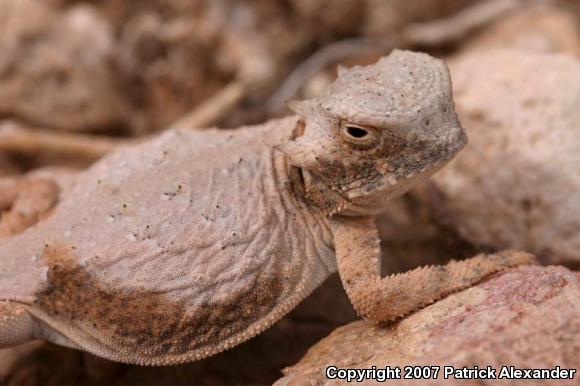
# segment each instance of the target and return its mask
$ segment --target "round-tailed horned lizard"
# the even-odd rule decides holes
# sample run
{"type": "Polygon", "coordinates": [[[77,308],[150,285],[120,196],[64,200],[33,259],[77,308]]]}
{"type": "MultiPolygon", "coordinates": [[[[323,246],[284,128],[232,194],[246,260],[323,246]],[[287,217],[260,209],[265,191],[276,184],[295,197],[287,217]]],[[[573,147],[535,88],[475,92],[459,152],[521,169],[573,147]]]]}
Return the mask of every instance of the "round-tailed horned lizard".
{"type": "Polygon", "coordinates": [[[286,314],[337,269],[352,304],[364,319],[391,321],[507,267],[531,262],[532,256],[510,252],[480,256],[442,266],[418,268],[405,274],[381,278],[379,271],[379,240],[373,218],[394,198],[446,165],[466,143],[466,136],[457,119],[452,98],[450,78],[444,63],[425,54],[395,51],[373,65],[343,70],[323,97],[289,104],[298,115],[232,131],[173,129],[148,142],[115,151],[78,176],[74,187],[66,194],[50,216],[23,233],[5,239],[0,246],[0,348],[40,338],[120,362],[153,365],[173,364],[196,360],[230,348],[260,333],[286,314]]]}

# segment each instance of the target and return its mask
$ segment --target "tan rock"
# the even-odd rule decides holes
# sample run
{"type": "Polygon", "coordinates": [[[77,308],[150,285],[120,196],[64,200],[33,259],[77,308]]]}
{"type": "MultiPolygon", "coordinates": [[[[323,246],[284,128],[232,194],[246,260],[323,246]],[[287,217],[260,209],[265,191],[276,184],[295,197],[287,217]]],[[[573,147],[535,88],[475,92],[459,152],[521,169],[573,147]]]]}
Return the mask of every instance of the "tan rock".
{"type": "Polygon", "coordinates": [[[460,259],[475,255],[477,251],[473,246],[461,239],[453,228],[444,226],[436,219],[432,206],[428,199],[432,185],[423,183],[413,189],[411,194],[406,194],[390,201],[389,205],[385,212],[376,217],[376,222],[381,242],[381,253],[382,273],[389,274],[399,272],[405,272],[419,266],[439,264],[445,264],[451,259],[460,259]]]}
{"type": "MultiPolygon", "coordinates": [[[[263,101],[271,91],[262,89],[287,66],[292,69],[296,60],[289,57],[311,42],[315,36],[309,28],[313,23],[306,21],[297,28],[298,20],[292,5],[278,1],[242,2],[229,0],[223,1],[147,0],[138,2],[107,1],[98,5],[106,14],[117,8],[123,9],[123,17],[116,17],[118,30],[117,61],[121,73],[127,85],[127,97],[134,109],[131,125],[133,131],[138,134],[164,129],[218,92],[234,79],[242,79],[253,85],[243,92],[246,100],[259,100],[263,111],[263,101]]],[[[239,110],[233,109],[219,126],[236,126],[235,122],[242,118],[239,110]]],[[[318,25],[320,31],[329,31],[329,25],[318,25]]]]}
{"type": "Polygon", "coordinates": [[[417,22],[424,22],[450,15],[477,2],[474,0],[367,0],[366,5],[367,19],[364,27],[365,33],[374,36],[387,36],[399,30],[410,23],[417,22]]]}
{"type": "Polygon", "coordinates": [[[110,64],[113,45],[112,32],[106,22],[89,6],[76,6],[62,13],[56,12],[41,1],[31,0],[8,0],[0,2],[0,78],[0,115],[15,117],[34,124],[66,130],[105,130],[123,122],[125,118],[122,100],[116,92],[115,81],[110,64]]]}
{"type": "Polygon", "coordinates": [[[459,116],[471,142],[448,167],[435,176],[434,181],[438,193],[432,203],[442,218],[453,225],[462,237],[477,245],[499,249],[506,248],[525,249],[538,255],[543,262],[577,264],[580,259],[580,61],[572,56],[512,50],[500,50],[464,56],[452,64],[456,103],[459,116]]]}
{"type": "MultiPolygon", "coordinates": [[[[366,321],[358,321],[339,328],[310,349],[298,364],[285,370],[286,375],[274,385],[336,385],[344,381],[326,379],[325,368],[332,365],[342,368],[364,368],[407,365],[488,366],[499,369],[504,365],[529,368],[580,368],[580,307],[577,301],[580,295],[580,283],[574,273],[562,267],[547,267],[529,266],[515,269],[495,276],[477,286],[453,295],[418,312],[399,322],[383,328],[366,321]]],[[[419,384],[449,384],[452,380],[443,380],[440,373],[438,380],[418,381],[419,384]]],[[[477,380],[477,384],[496,384],[498,380],[477,380]]],[[[554,381],[528,381],[528,384],[553,384],[554,381]]],[[[473,384],[473,382],[456,380],[454,384],[473,384]]],[[[393,380],[389,384],[407,384],[402,380],[393,380]]]]}
{"type": "Polygon", "coordinates": [[[47,217],[52,209],[58,201],[59,192],[56,184],[51,180],[40,178],[0,178],[0,239],[9,236],[19,233],[47,217]]]}
{"type": "Polygon", "coordinates": [[[309,23],[316,32],[328,34],[329,31],[337,35],[346,35],[356,33],[364,22],[365,11],[365,7],[360,0],[319,0],[315,1],[309,0],[290,0],[289,4],[302,20],[309,23]]]}
{"type": "Polygon", "coordinates": [[[10,155],[5,152],[0,151],[0,178],[21,173],[22,172],[21,167],[10,155]]]}
{"type": "Polygon", "coordinates": [[[33,341],[25,344],[8,349],[4,349],[0,350],[0,380],[4,381],[9,374],[13,366],[23,357],[30,354],[33,351],[39,348],[43,343],[40,341],[33,341]]]}
{"type": "Polygon", "coordinates": [[[49,217],[52,210],[58,203],[62,197],[74,187],[76,171],[62,168],[50,168],[46,167],[26,174],[7,177],[0,176],[0,244],[2,239],[19,233],[49,217]]]}
{"type": "Polygon", "coordinates": [[[472,52],[493,48],[521,48],[546,52],[559,52],[580,55],[580,31],[577,18],[572,12],[553,4],[544,4],[540,3],[509,14],[502,18],[492,25],[485,29],[477,36],[469,42],[463,52],[467,51],[472,52]]]}

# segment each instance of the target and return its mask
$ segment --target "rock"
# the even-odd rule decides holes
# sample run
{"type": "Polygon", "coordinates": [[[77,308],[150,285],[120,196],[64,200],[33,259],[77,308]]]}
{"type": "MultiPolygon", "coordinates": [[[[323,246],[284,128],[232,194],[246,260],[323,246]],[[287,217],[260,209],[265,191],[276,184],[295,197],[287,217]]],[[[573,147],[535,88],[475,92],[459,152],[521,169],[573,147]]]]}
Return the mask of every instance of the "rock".
{"type": "Polygon", "coordinates": [[[315,1],[309,0],[290,0],[289,3],[300,19],[320,34],[325,34],[330,37],[329,31],[336,35],[343,36],[349,36],[358,32],[365,21],[365,5],[361,6],[361,0],[319,0],[315,1]]]}
{"type": "Polygon", "coordinates": [[[114,72],[110,65],[113,46],[112,32],[105,20],[101,19],[95,10],[87,5],[73,7],[62,13],[56,12],[42,1],[32,0],[8,0],[0,2],[0,70],[0,115],[17,118],[29,123],[63,130],[96,131],[110,130],[116,125],[122,125],[126,117],[123,101],[116,89],[114,72]]]}
{"type": "Polygon", "coordinates": [[[410,23],[419,22],[424,22],[448,16],[476,2],[475,0],[366,0],[366,6],[367,16],[364,28],[365,33],[371,36],[377,36],[384,37],[397,32],[410,23]]]}
{"type": "Polygon", "coordinates": [[[461,239],[453,229],[439,224],[429,203],[428,199],[431,188],[430,184],[423,183],[413,189],[411,194],[406,194],[391,201],[386,211],[377,216],[376,223],[381,241],[382,267],[382,272],[388,274],[408,271],[419,266],[447,263],[451,259],[460,259],[475,255],[477,251],[473,246],[461,239]]]}
{"type": "Polygon", "coordinates": [[[4,381],[14,365],[16,363],[24,357],[28,355],[32,352],[38,349],[43,343],[37,340],[38,341],[32,341],[25,344],[21,345],[8,349],[0,349],[0,382],[4,381]]]}
{"type": "Polygon", "coordinates": [[[520,48],[546,52],[559,52],[580,55],[580,31],[577,18],[571,11],[553,4],[532,4],[532,5],[516,12],[510,13],[482,31],[479,35],[469,41],[461,53],[479,51],[492,48],[520,48]]]}
{"type": "MultiPolygon", "coordinates": [[[[170,125],[202,101],[208,98],[222,87],[228,77],[216,63],[213,56],[208,55],[208,46],[213,43],[217,51],[220,34],[214,28],[207,30],[205,22],[186,13],[180,18],[167,19],[154,12],[142,12],[131,15],[121,30],[117,48],[117,60],[120,71],[127,86],[127,97],[133,109],[131,126],[134,133],[140,135],[149,132],[160,130],[170,125]]],[[[224,26],[221,19],[207,15],[214,24],[224,26]]],[[[169,8],[168,12],[176,10],[169,8]]]]}
{"type": "Polygon", "coordinates": [[[35,170],[26,174],[7,177],[0,176],[0,244],[2,239],[22,232],[49,217],[53,209],[65,194],[69,194],[74,186],[76,173],[74,170],[50,167],[35,170]]]}
{"type": "Polygon", "coordinates": [[[449,166],[434,177],[435,193],[430,199],[432,208],[465,239],[476,245],[500,249],[509,248],[524,249],[537,255],[544,263],[577,265],[580,261],[580,111],[580,61],[572,56],[561,54],[550,54],[519,50],[497,50],[466,55],[451,63],[457,109],[462,123],[467,131],[470,143],[449,166]]]}
{"type": "MultiPolygon", "coordinates": [[[[340,368],[364,368],[407,365],[490,366],[499,369],[504,365],[529,368],[580,368],[580,282],[574,273],[562,267],[525,266],[499,274],[476,286],[450,296],[392,325],[382,328],[369,321],[357,321],[337,329],[309,350],[299,363],[285,370],[285,376],[274,385],[328,385],[343,384],[338,380],[330,380],[325,377],[325,366],[334,365],[340,368]]],[[[451,380],[444,381],[440,375],[438,381],[431,380],[429,384],[449,384],[451,380]]],[[[494,380],[478,380],[478,384],[497,384],[494,380]]],[[[551,384],[550,381],[537,381],[532,384],[551,384]]],[[[401,384],[405,381],[394,380],[389,384],[401,384]]],[[[456,380],[454,384],[473,384],[456,380]]]]}
{"type": "Polygon", "coordinates": [[[43,178],[0,178],[0,240],[5,237],[11,236],[21,232],[48,217],[52,209],[58,203],[59,190],[57,185],[51,180],[43,178]]]}
{"type": "MultiPolygon", "coordinates": [[[[300,24],[300,16],[295,11],[294,5],[279,0],[266,2],[260,1],[241,2],[230,0],[223,1],[151,0],[120,3],[114,0],[109,0],[98,4],[104,13],[111,14],[112,9],[121,14],[114,17],[119,38],[117,48],[117,62],[122,77],[126,83],[127,97],[134,111],[131,126],[134,133],[141,134],[162,129],[170,125],[235,79],[242,79],[253,85],[244,92],[245,107],[258,102],[263,110],[263,101],[271,91],[272,81],[286,67],[292,68],[296,61],[295,55],[313,42],[315,36],[309,28],[313,23],[306,21],[300,24]]],[[[234,127],[243,114],[240,108],[232,110],[220,125],[234,127]]],[[[329,26],[319,25],[319,30],[331,34],[329,26]]]]}
{"type": "Polygon", "coordinates": [[[0,151],[0,178],[21,173],[22,172],[22,168],[10,155],[5,152],[0,151]]]}

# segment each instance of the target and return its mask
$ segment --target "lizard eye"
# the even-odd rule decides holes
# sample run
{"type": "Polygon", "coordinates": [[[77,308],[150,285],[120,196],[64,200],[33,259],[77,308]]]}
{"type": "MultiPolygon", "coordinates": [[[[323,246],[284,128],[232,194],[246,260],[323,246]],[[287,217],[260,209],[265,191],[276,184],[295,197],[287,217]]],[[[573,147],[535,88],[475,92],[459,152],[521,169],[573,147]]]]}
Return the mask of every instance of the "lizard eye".
{"type": "Polygon", "coordinates": [[[346,122],[341,124],[341,135],[349,144],[358,149],[364,150],[369,149],[376,146],[379,142],[379,138],[375,130],[369,127],[365,126],[358,125],[346,122]]]}
{"type": "Polygon", "coordinates": [[[347,126],[346,129],[347,133],[352,137],[357,138],[362,138],[368,134],[368,132],[364,129],[359,127],[353,126],[347,126]]]}

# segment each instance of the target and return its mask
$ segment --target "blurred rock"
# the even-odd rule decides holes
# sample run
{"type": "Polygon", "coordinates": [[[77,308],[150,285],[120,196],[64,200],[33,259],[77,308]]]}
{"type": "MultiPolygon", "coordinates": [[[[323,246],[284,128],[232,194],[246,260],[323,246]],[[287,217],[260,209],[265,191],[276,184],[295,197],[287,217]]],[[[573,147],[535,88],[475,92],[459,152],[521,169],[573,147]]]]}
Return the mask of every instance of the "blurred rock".
{"type": "MultiPolygon", "coordinates": [[[[126,85],[127,97],[133,107],[134,113],[132,124],[133,131],[139,133],[161,130],[216,93],[235,78],[247,79],[250,86],[245,97],[247,108],[252,109],[252,100],[263,107],[263,101],[277,76],[287,70],[296,59],[289,60],[290,56],[301,50],[313,40],[310,22],[297,29],[298,16],[292,9],[278,1],[266,2],[257,0],[242,2],[229,0],[223,1],[192,1],[174,0],[168,2],[159,0],[148,0],[141,2],[126,2],[121,5],[113,1],[105,1],[101,6],[105,14],[122,14],[122,17],[116,16],[119,39],[117,50],[119,67],[126,85]]],[[[241,120],[233,110],[223,126],[236,126],[241,120]]]]}
{"type": "Polygon", "coordinates": [[[500,249],[509,248],[524,249],[537,255],[544,263],[578,265],[580,261],[580,98],[580,60],[569,55],[538,53],[514,50],[498,50],[462,56],[451,66],[454,83],[456,106],[462,123],[468,133],[470,143],[449,166],[445,168],[434,177],[435,193],[429,198],[432,208],[465,239],[477,245],[500,249]]]}
{"type": "Polygon", "coordinates": [[[22,170],[17,161],[7,153],[0,151],[0,178],[13,175],[18,174],[22,172],[22,170]]]}
{"type": "Polygon", "coordinates": [[[299,18],[303,20],[303,25],[313,29],[314,33],[319,36],[327,35],[327,37],[340,36],[348,36],[358,33],[365,21],[365,4],[359,0],[319,0],[315,1],[309,0],[290,0],[290,4],[297,13],[299,18]]]}
{"type": "MultiPolygon", "coordinates": [[[[39,341],[33,341],[20,346],[0,350],[0,360],[7,360],[0,368],[0,383],[4,386],[75,386],[84,375],[84,371],[81,353],[77,351],[39,341]]],[[[104,383],[92,383],[91,385],[98,385],[104,383]]]]}
{"type": "MultiPolygon", "coordinates": [[[[222,127],[234,127],[252,122],[256,123],[270,118],[264,104],[287,74],[314,52],[336,40],[363,35],[389,36],[410,22],[428,20],[448,15],[476,1],[474,0],[439,0],[435,2],[422,0],[363,0],[273,0],[223,1],[153,0],[119,2],[115,0],[104,0],[92,3],[112,26],[116,38],[114,55],[125,100],[131,107],[130,132],[137,135],[164,129],[216,93],[236,78],[249,80],[242,104],[215,124],[222,127]]],[[[50,0],[51,3],[64,9],[72,4],[80,4],[81,0],[50,0]]]]}
{"type": "Polygon", "coordinates": [[[462,259],[476,254],[476,250],[473,246],[461,239],[454,229],[446,226],[436,219],[433,209],[429,203],[430,191],[433,187],[428,183],[422,183],[409,193],[390,201],[388,208],[376,218],[376,222],[381,240],[382,268],[383,274],[388,274],[408,271],[419,266],[439,264],[444,264],[451,259],[462,259]]]}
{"type": "Polygon", "coordinates": [[[135,15],[123,27],[117,49],[117,59],[126,87],[126,97],[132,106],[133,112],[131,125],[135,134],[142,134],[167,127],[201,101],[206,99],[224,85],[227,79],[216,65],[215,58],[207,54],[208,44],[212,43],[210,38],[208,42],[200,41],[198,31],[194,28],[196,20],[189,17],[171,20],[165,20],[157,13],[149,12],[135,15]]]}
{"type": "MultiPolygon", "coordinates": [[[[406,195],[393,201],[387,211],[379,216],[377,223],[381,235],[383,255],[383,272],[402,272],[419,265],[443,263],[451,258],[462,258],[474,254],[483,247],[500,248],[512,245],[508,243],[499,247],[491,243],[484,245],[478,241],[476,245],[470,245],[462,240],[448,211],[438,209],[440,197],[430,182],[412,190],[411,194],[406,195]]],[[[573,13],[552,3],[531,5],[517,12],[512,12],[473,38],[462,48],[461,56],[499,47],[514,47],[543,52],[565,52],[573,54],[580,54],[580,35],[578,27],[578,21],[573,13]]],[[[462,118],[468,129],[475,127],[468,118],[462,118]]],[[[464,84],[469,80],[466,76],[464,84]]]]}
{"type": "Polygon", "coordinates": [[[0,239],[17,234],[32,226],[47,217],[50,213],[53,207],[57,204],[59,196],[59,190],[57,185],[52,180],[39,177],[31,177],[17,178],[0,178],[0,239]]]}
{"type": "Polygon", "coordinates": [[[33,341],[8,349],[0,349],[0,383],[4,381],[10,372],[13,366],[20,360],[39,348],[43,343],[39,341],[33,341]]]}
{"type": "Polygon", "coordinates": [[[493,48],[520,48],[546,52],[559,52],[580,55],[580,30],[577,17],[570,10],[551,4],[533,4],[517,12],[510,13],[506,16],[484,30],[470,41],[462,51],[464,53],[493,48]]]}
{"type": "MultiPolygon", "coordinates": [[[[325,367],[331,364],[341,368],[363,368],[414,365],[478,366],[483,367],[488,365],[498,369],[505,365],[527,368],[580,368],[580,284],[576,275],[562,267],[549,267],[527,266],[499,274],[476,286],[448,297],[396,323],[382,328],[371,322],[358,321],[337,329],[309,350],[299,363],[285,370],[286,375],[274,385],[338,385],[345,381],[325,379],[325,367]]],[[[444,380],[440,372],[438,381],[418,381],[418,384],[474,384],[472,380],[444,380]]],[[[478,380],[476,384],[495,385],[498,380],[478,380]]],[[[554,384],[552,380],[532,382],[528,380],[526,384],[554,384]]],[[[391,384],[406,384],[411,381],[391,380],[391,384]]]]}
{"type": "Polygon", "coordinates": [[[5,0],[0,3],[0,78],[0,115],[14,117],[29,123],[63,130],[96,131],[111,130],[124,123],[126,116],[123,101],[116,88],[113,69],[110,64],[113,47],[113,36],[107,22],[101,18],[92,7],[86,5],[73,7],[65,12],[56,12],[41,1],[31,0],[5,0]]]}
{"type": "Polygon", "coordinates": [[[379,36],[386,37],[398,31],[410,23],[419,22],[423,22],[447,16],[477,2],[476,0],[366,0],[367,6],[366,5],[367,19],[364,26],[365,34],[372,36],[379,36]]]}

